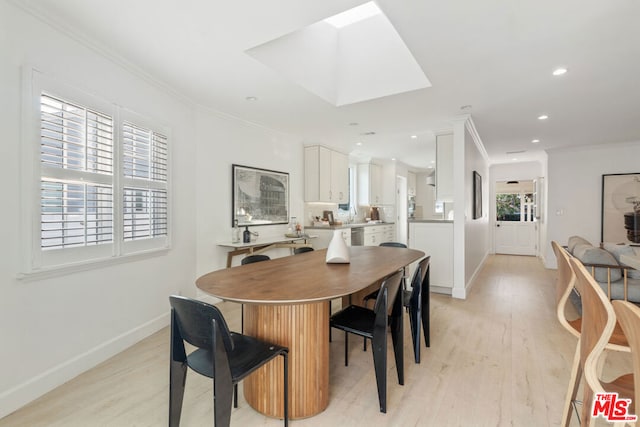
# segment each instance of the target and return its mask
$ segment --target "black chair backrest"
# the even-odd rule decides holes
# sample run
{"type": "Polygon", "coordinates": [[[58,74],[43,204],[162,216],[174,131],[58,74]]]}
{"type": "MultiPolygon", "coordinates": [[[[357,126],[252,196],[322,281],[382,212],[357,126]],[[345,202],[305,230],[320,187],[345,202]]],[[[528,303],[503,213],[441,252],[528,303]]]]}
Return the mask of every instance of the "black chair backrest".
{"type": "Polygon", "coordinates": [[[384,243],[380,243],[379,246],[393,247],[402,248],[407,248],[407,245],[402,243],[396,242],[382,242],[384,243]]]}
{"type": "Polygon", "coordinates": [[[429,269],[429,265],[430,257],[426,257],[420,260],[412,278],[411,284],[412,288],[409,303],[416,306],[421,297],[421,293],[425,290],[423,288],[425,284],[424,282],[425,274],[422,273],[425,272],[429,269]]]}
{"type": "Polygon", "coordinates": [[[421,267],[421,276],[422,287],[423,289],[428,287],[429,285],[430,263],[430,256],[428,256],[421,260],[419,264],[421,267]]]}
{"type": "Polygon", "coordinates": [[[401,286],[402,271],[398,271],[384,280],[381,286],[373,309],[376,313],[376,318],[381,311],[384,310],[384,316],[387,317],[388,306],[395,301],[399,290],[401,286]]]}
{"type": "Polygon", "coordinates": [[[310,247],[300,247],[294,249],[294,254],[299,254],[307,252],[314,251],[314,248],[310,247]]]}
{"type": "Polygon", "coordinates": [[[182,339],[194,346],[202,349],[211,350],[212,346],[213,328],[213,319],[218,326],[223,339],[224,345],[227,352],[233,350],[233,342],[226,322],[222,314],[218,308],[212,305],[203,302],[180,296],[174,295],[170,296],[170,304],[182,339]]]}
{"type": "Polygon", "coordinates": [[[270,260],[270,257],[266,255],[256,254],[258,255],[249,255],[242,259],[241,261],[241,265],[244,265],[252,263],[270,260]]]}

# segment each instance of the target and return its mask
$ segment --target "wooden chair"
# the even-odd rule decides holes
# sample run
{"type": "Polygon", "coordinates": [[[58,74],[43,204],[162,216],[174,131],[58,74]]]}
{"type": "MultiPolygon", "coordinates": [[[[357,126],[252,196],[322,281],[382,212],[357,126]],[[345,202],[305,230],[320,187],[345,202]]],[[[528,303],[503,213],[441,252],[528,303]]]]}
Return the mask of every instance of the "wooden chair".
{"type": "Polygon", "coordinates": [[[232,399],[233,395],[237,408],[237,383],[256,370],[278,356],[283,356],[283,387],[284,391],[283,408],[284,426],[288,426],[288,348],[262,341],[258,339],[229,331],[226,321],[217,307],[203,302],[179,296],[170,296],[171,317],[169,427],[179,427],[187,372],[187,367],[202,375],[213,379],[214,427],[228,427],[230,423],[232,399]],[[184,343],[185,341],[198,348],[187,355],[184,343]]]}
{"type": "MultiPolygon", "coordinates": [[[[635,402],[640,402],[640,307],[627,301],[616,300],[611,302],[618,321],[630,345],[633,363],[634,393],[632,404],[635,402]]],[[[632,414],[638,415],[636,408],[640,408],[639,404],[629,409],[632,414]]]]}
{"type": "MultiPolygon", "coordinates": [[[[582,328],[582,318],[578,317],[571,320],[567,318],[567,305],[571,293],[576,291],[576,275],[570,261],[571,256],[557,241],[552,241],[551,244],[557,260],[558,270],[556,282],[556,288],[557,316],[561,325],[575,337],[579,340],[582,328]]],[[[582,371],[580,361],[580,346],[578,341],[576,346],[576,350],[571,368],[569,385],[566,396],[561,426],[565,427],[569,426],[572,408],[575,409],[574,405],[580,383],[582,376],[582,371]]],[[[630,352],[630,350],[626,339],[620,327],[617,324],[606,348],[610,350],[630,352]]]]}
{"type": "Polygon", "coordinates": [[[633,374],[624,375],[608,383],[601,382],[598,373],[598,362],[608,344],[616,324],[616,317],[612,306],[607,296],[579,260],[572,258],[570,261],[576,276],[576,285],[582,298],[582,324],[579,343],[579,362],[580,368],[584,374],[581,426],[590,426],[592,419],[591,413],[595,392],[617,392],[620,397],[632,399],[634,394],[633,387],[633,374]]]}

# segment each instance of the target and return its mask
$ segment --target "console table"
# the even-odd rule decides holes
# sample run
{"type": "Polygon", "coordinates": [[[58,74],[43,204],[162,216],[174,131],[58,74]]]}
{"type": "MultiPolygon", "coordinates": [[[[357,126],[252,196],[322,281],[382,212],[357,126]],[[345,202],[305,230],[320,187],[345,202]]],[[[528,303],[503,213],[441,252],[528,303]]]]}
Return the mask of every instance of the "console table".
{"type": "Polygon", "coordinates": [[[238,255],[247,254],[258,254],[274,248],[295,248],[311,246],[309,240],[318,237],[314,235],[303,235],[299,237],[271,237],[258,238],[255,242],[246,243],[238,242],[240,243],[225,242],[219,243],[216,245],[223,247],[231,248],[227,255],[227,260],[226,267],[231,268],[233,257],[238,255]]]}

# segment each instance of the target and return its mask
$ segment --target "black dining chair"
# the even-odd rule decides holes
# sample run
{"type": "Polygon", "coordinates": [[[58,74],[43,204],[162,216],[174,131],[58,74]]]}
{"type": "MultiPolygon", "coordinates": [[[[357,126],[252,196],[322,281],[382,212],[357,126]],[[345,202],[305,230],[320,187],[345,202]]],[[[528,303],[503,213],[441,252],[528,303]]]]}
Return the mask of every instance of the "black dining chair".
{"type": "Polygon", "coordinates": [[[403,340],[402,304],[398,297],[403,272],[399,271],[384,280],[381,286],[373,310],[360,306],[350,305],[330,317],[330,326],[345,331],[345,366],[348,366],[348,337],[349,333],[361,336],[372,341],[372,349],[375,373],[378,391],[380,411],[386,414],[387,368],[387,331],[390,326],[393,344],[399,385],[404,385],[403,340]],[[389,306],[392,306],[391,316],[387,315],[389,306]]]}
{"type": "Polygon", "coordinates": [[[409,315],[411,330],[412,341],[414,352],[414,359],[415,363],[420,363],[420,333],[421,325],[424,330],[425,341],[426,347],[430,347],[429,337],[430,333],[429,316],[429,283],[430,255],[419,261],[411,282],[411,290],[404,290],[403,301],[403,305],[407,308],[409,315]]]}
{"type": "Polygon", "coordinates": [[[294,248],[294,253],[295,255],[308,252],[314,251],[314,248],[306,246],[304,247],[302,247],[294,248]]]}
{"type": "MultiPolygon", "coordinates": [[[[369,301],[377,299],[378,292],[378,288],[372,292],[368,294],[363,297],[363,301],[366,308],[369,301]]],[[[399,242],[383,242],[378,245],[381,246],[386,247],[407,248],[407,245],[399,242]]],[[[405,280],[406,280],[405,274],[403,274],[402,283],[402,290],[405,291],[406,289],[406,284],[405,280]]],[[[363,351],[367,350],[366,338],[363,343],[363,351]]],[[[403,269],[403,273],[407,273],[404,267],[403,269]]]]}
{"type": "MultiPolygon", "coordinates": [[[[379,244],[379,246],[388,247],[405,248],[406,250],[407,246],[408,245],[398,242],[384,242],[379,244]]],[[[366,306],[369,300],[374,300],[377,298],[378,290],[376,290],[368,294],[363,298],[365,305],[366,306]]],[[[404,290],[406,289],[405,278],[403,274],[403,276],[402,289],[404,290]]]]}
{"type": "Polygon", "coordinates": [[[251,264],[252,263],[271,260],[270,259],[270,257],[266,255],[258,254],[254,254],[256,255],[248,255],[241,260],[241,265],[251,264]]]}
{"type": "Polygon", "coordinates": [[[237,407],[237,383],[279,355],[283,357],[284,377],[284,390],[283,411],[284,425],[288,427],[288,348],[261,341],[255,338],[230,331],[222,314],[217,307],[200,301],[174,295],[170,297],[171,313],[169,427],[179,427],[185,386],[187,367],[202,375],[213,379],[214,427],[229,427],[232,408],[232,396],[234,396],[234,406],[237,407]],[[187,356],[184,341],[198,348],[187,356]]]}

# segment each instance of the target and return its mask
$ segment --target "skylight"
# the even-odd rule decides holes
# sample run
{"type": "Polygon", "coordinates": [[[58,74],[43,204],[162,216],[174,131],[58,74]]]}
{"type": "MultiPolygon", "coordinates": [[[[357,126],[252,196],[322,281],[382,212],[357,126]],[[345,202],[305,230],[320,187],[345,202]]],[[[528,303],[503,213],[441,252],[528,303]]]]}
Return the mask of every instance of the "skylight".
{"type": "Polygon", "coordinates": [[[381,11],[375,3],[372,1],[327,18],[323,21],[339,29],[358,22],[381,13],[381,11]]]}

